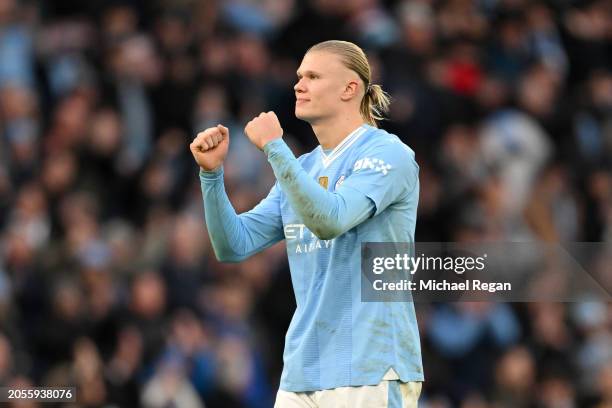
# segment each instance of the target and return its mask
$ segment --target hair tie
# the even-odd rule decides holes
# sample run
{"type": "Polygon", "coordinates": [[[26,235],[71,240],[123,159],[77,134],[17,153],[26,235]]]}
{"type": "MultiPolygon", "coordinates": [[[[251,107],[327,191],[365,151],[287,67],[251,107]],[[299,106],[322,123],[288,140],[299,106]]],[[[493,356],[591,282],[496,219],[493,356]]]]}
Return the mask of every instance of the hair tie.
{"type": "Polygon", "coordinates": [[[369,94],[371,93],[372,89],[372,84],[368,84],[367,86],[366,93],[369,94]]]}

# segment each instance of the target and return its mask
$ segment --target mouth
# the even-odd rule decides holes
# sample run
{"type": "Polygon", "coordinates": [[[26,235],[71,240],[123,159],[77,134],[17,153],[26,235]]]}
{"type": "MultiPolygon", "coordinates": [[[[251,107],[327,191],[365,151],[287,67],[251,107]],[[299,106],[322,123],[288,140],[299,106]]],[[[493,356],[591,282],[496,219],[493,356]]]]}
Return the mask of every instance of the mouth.
{"type": "Polygon", "coordinates": [[[309,101],[308,99],[299,98],[297,99],[296,100],[296,105],[300,105],[305,103],[309,101]]]}

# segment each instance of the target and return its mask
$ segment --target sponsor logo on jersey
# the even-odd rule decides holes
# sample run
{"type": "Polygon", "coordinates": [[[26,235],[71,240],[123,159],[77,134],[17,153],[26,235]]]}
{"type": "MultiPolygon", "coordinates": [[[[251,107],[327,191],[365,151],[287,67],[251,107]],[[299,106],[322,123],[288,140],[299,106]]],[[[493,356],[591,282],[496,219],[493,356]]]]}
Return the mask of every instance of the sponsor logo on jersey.
{"type": "Polygon", "coordinates": [[[288,245],[288,249],[294,253],[299,254],[314,252],[320,249],[329,249],[333,244],[333,240],[320,240],[303,224],[286,224],[284,227],[284,233],[288,245]]]}

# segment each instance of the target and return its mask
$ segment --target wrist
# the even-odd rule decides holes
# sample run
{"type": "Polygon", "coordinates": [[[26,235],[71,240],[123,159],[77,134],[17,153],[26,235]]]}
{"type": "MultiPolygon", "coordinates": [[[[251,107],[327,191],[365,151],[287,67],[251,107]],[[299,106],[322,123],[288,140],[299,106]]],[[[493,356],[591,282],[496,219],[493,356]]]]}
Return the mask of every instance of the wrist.
{"type": "Polygon", "coordinates": [[[259,146],[260,150],[263,150],[266,145],[277,140],[282,140],[282,134],[279,136],[277,136],[269,138],[264,138],[261,143],[261,146],[259,146]]]}
{"type": "Polygon", "coordinates": [[[269,155],[269,153],[285,143],[281,136],[280,138],[276,138],[266,142],[262,149],[266,155],[269,155]]]}
{"type": "Polygon", "coordinates": [[[201,180],[215,180],[221,178],[223,174],[223,165],[221,165],[216,168],[212,170],[207,170],[201,167],[200,166],[199,175],[201,180]]]}

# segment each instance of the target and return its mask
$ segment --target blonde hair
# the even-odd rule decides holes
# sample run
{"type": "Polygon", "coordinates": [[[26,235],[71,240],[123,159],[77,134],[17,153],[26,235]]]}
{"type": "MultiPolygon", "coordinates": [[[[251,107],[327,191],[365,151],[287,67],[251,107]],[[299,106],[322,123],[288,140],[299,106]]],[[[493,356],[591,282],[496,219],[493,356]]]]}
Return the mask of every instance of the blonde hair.
{"type": "Polygon", "coordinates": [[[344,65],[349,69],[357,73],[364,83],[365,92],[360,105],[360,110],[361,114],[367,123],[376,126],[376,122],[385,119],[383,115],[388,113],[390,102],[390,96],[384,91],[380,85],[371,83],[371,71],[369,63],[363,50],[358,46],[352,42],[336,40],[329,40],[314,45],[308,49],[307,53],[313,51],[326,51],[339,55],[344,65]]]}

